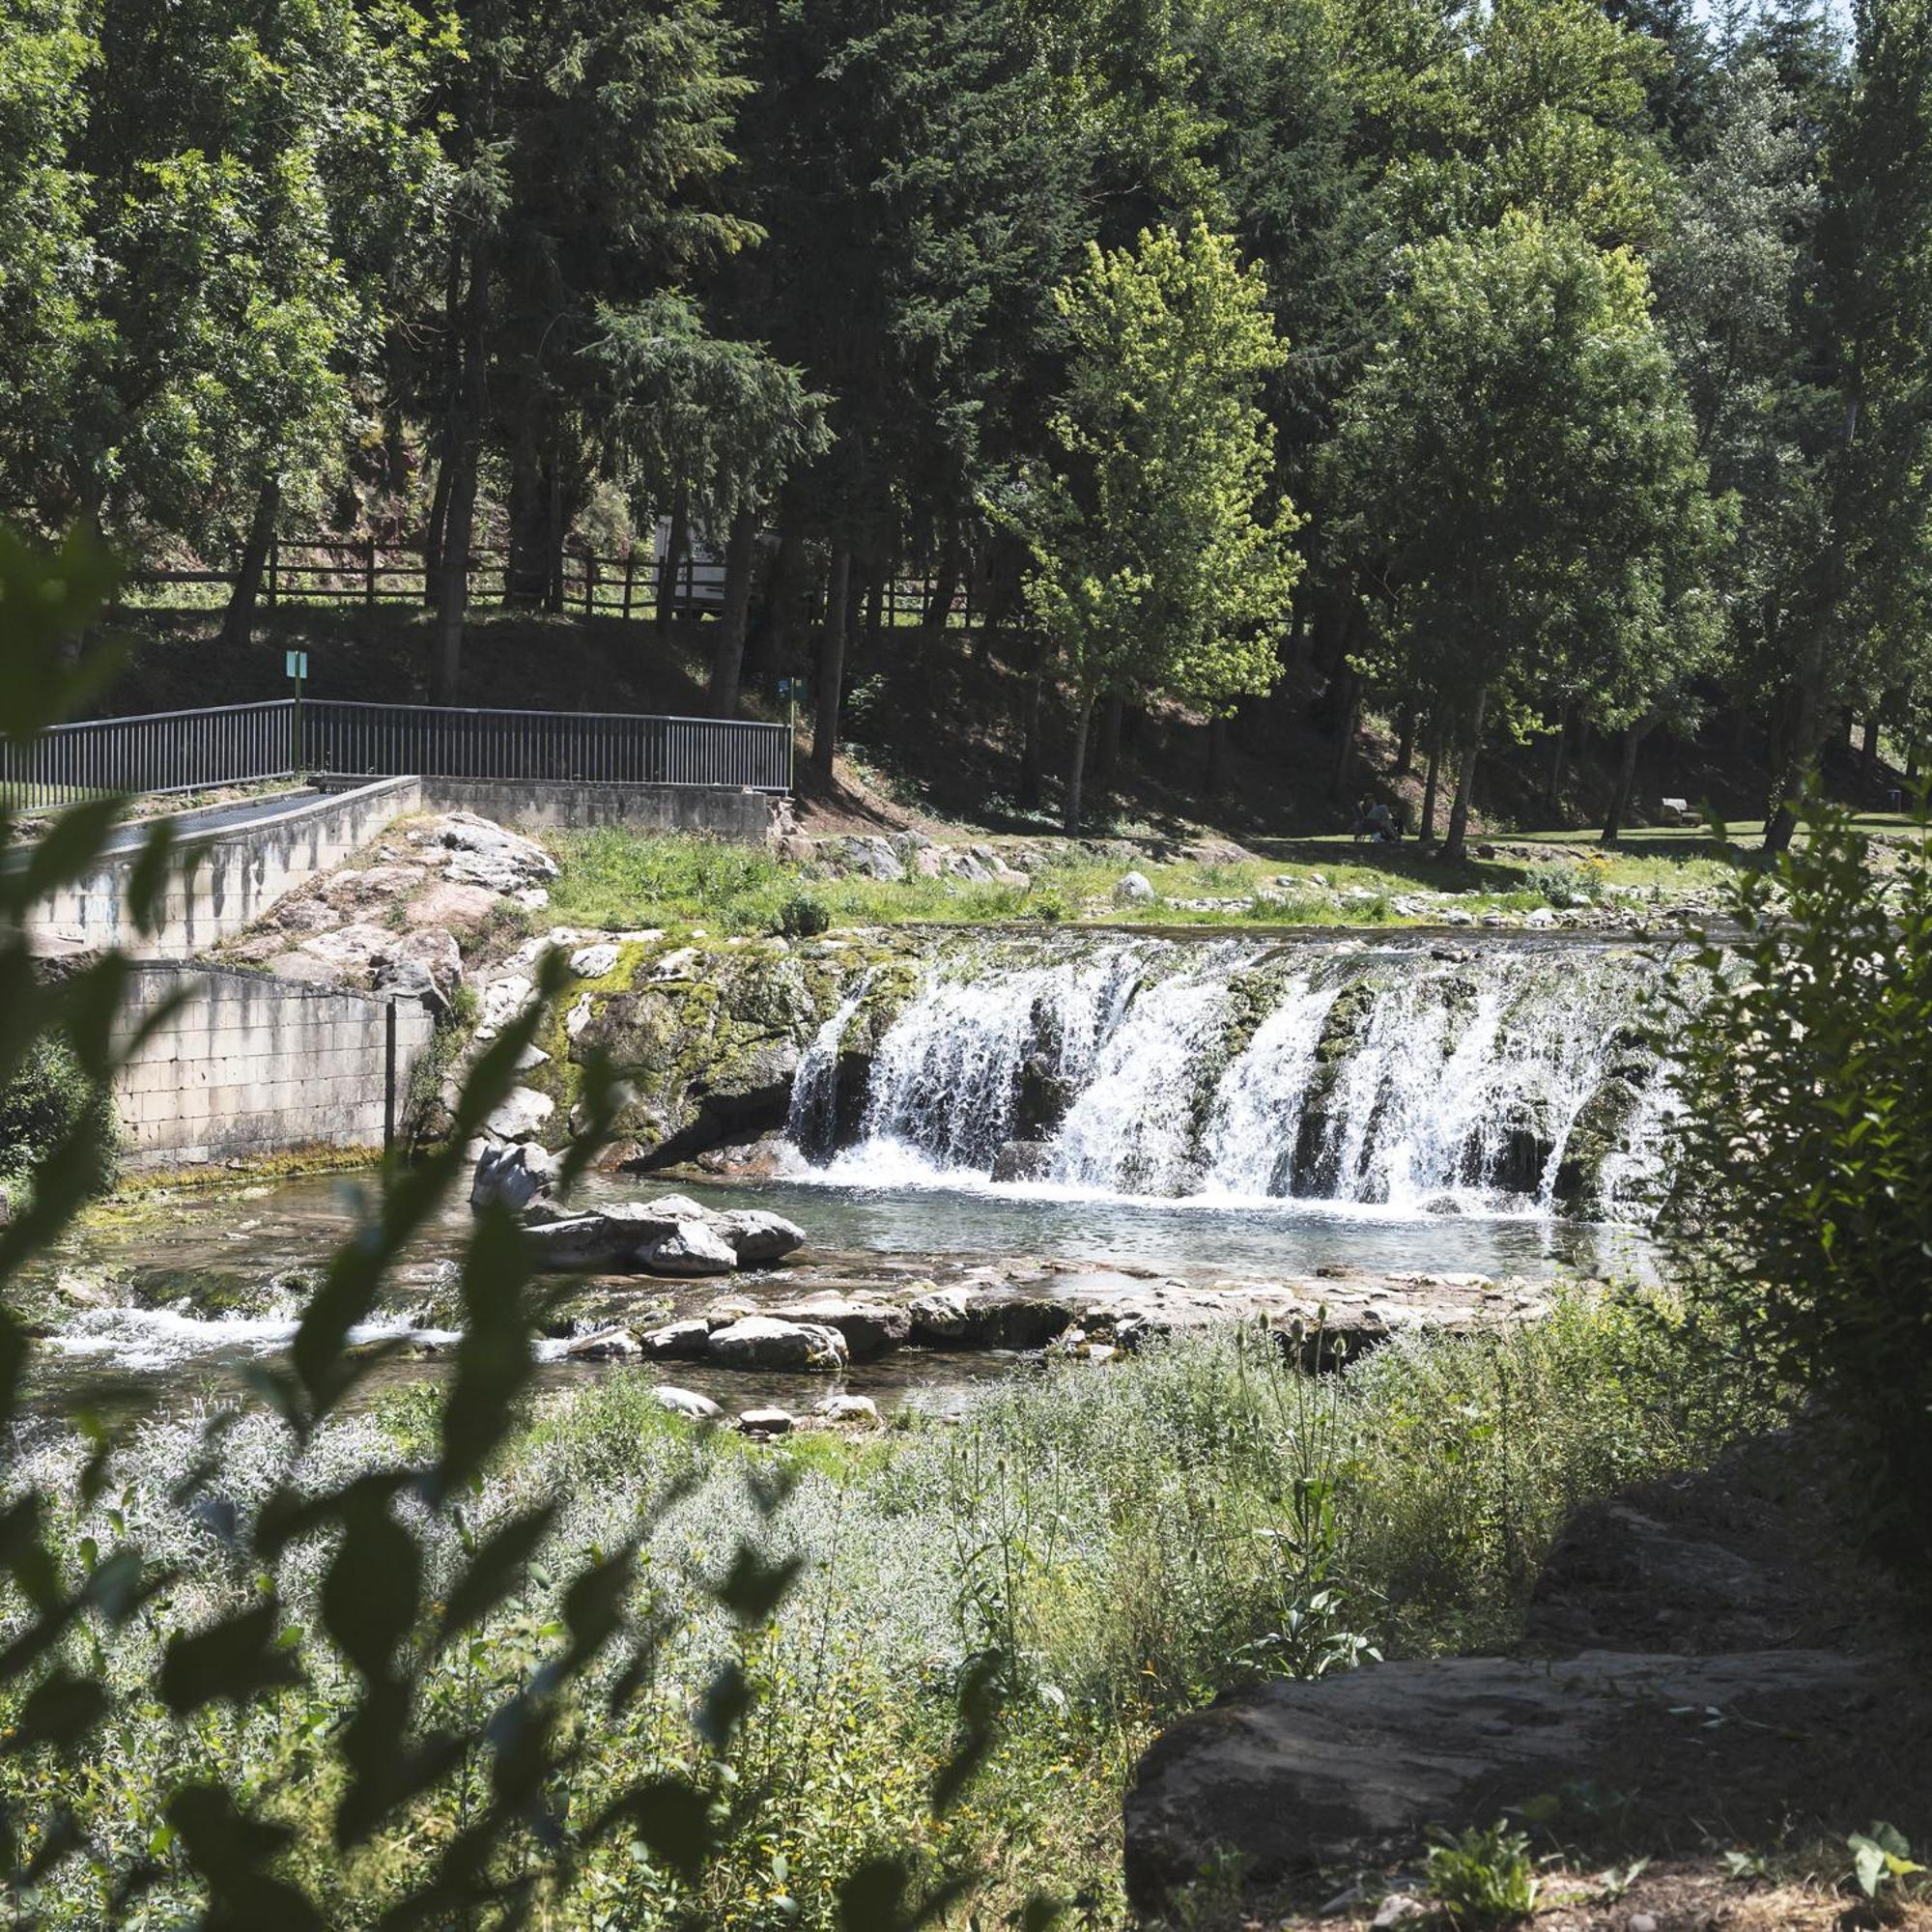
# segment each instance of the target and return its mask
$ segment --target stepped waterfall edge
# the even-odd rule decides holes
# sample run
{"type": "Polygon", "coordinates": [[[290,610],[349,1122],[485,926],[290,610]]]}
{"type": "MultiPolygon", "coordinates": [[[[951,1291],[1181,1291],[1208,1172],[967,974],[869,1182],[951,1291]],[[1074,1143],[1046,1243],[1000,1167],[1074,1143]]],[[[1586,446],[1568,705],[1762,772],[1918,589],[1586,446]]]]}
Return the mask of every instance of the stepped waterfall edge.
{"type": "Polygon", "coordinates": [[[1553,947],[1509,941],[1471,949],[1398,943],[997,935],[936,944],[867,1062],[863,1097],[834,1094],[843,1037],[865,990],[850,993],[803,1055],[787,1132],[820,1178],[853,1184],[1012,1182],[1159,1200],[1296,1201],[1399,1213],[1559,1214],[1605,1221],[1640,1219],[1645,1186],[1658,1171],[1672,1100],[1653,1036],[1652,1002],[1668,965],[1659,952],[1626,944],[1553,947]]]}

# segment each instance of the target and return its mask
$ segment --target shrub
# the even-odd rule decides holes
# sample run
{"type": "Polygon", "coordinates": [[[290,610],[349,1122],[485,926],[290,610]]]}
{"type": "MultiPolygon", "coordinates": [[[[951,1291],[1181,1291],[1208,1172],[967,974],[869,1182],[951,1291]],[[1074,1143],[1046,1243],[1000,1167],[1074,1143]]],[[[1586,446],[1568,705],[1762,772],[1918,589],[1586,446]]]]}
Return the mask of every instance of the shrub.
{"type": "Polygon", "coordinates": [[[95,1128],[81,1183],[88,1194],[102,1192],[113,1184],[120,1131],[111,1094],[106,1085],[89,1076],[64,1038],[46,1035],[30,1043],[0,1090],[0,1182],[14,1187],[29,1183],[48,1154],[68,1139],[86,1118],[95,1128]]]}
{"type": "Polygon", "coordinates": [[[770,931],[788,938],[811,937],[824,933],[832,923],[830,913],[821,900],[810,893],[801,892],[787,896],[777,909],[770,922],[770,931]]]}
{"type": "Polygon", "coordinates": [[[1842,1429],[1861,1477],[1874,1540],[1910,1567],[1932,1574],[1932,852],[1922,810],[1892,879],[1880,882],[1868,844],[1842,810],[1813,802],[1803,813],[1804,838],[1769,872],[1742,871],[1727,895],[1738,943],[1705,943],[1674,995],[1676,1116],[1659,1225],[1690,1299],[1691,1343],[1759,1387],[1812,1400],[1842,1429]]]}
{"type": "Polygon", "coordinates": [[[1441,1834],[1427,1856],[1428,1886],[1449,1921],[1458,1928],[1491,1928],[1511,1924],[1531,1915],[1540,1888],[1533,1869],[1527,1835],[1510,1831],[1501,1821],[1487,1830],[1468,1830],[1454,1837],[1441,1834]]]}
{"type": "Polygon", "coordinates": [[[1559,862],[1533,866],[1525,875],[1524,889],[1541,896],[1547,904],[1559,909],[1567,909],[1595,903],[1601,895],[1602,881],[1587,866],[1559,862]]]}

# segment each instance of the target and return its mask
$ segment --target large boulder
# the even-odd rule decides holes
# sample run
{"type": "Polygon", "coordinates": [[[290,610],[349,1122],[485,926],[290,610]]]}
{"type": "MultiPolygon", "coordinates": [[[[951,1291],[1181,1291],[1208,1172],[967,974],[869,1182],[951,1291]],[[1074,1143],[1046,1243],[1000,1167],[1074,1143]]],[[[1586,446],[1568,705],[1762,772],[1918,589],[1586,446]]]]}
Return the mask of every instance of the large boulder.
{"type": "Polygon", "coordinates": [[[1491,1823],[1505,1807],[1584,1777],[1603,1782],[1605,1767],[1641,1768],[1648,1797],[1666,1783],[1683,1786],[1687,1815],[1710,1786],[1714,1734],[1683,1714],[1717,1710],[1764,1774],[1774,1758],[1788,1764],[1787,1791],[1804,1788],[1807,1753],[1876,1693],[1867,1662],[1819,1650],[1736,1652],[1702,1658],[1594,1651],[1554,1663],[1485,1657],[1377,1664],[1309,1682],[1273,1681],[1234,1693],[1168,1729],[1145,1754],[1125,1806],[1125,1869],[1129,1897],[1142,1913],[1158,1914],[1169,1892],[1232,1854],[1252,1887],[1348,1863],[1368,1849],[1417,1839],[1429,1826],[1454,1830],[1491,1823]]]}
{"type": "Polygon", "coordinates": [[[470,1195],[470,1207],[478,1209],[497,1202],[518,1212],[554,1190],[559,1168],[557,1157],[530,1142],[510,1145],[486,1148],[477,1159],[470,1195]]]}
{"type": "Polygon", "coordinates": [[[908,1307],[872,1296],[845,1295],[827,1291],[787,1303],[776,1311],[781,1319],[834,1327],[843,1338],[853,1360],[868,1360],[905,1344],[911,1337],[913,1322],[908,1307]]]}
{"type": "Polygon", "coordinates": [[[755,1209],[731,1209],[710,1217],[710,1225],[730,1245],[740,1267],[766,1265],[787,1256],[806,1243],[806,1234],[797,1225],[772,1211],[755,1209]]]}
{"type": "Polygon", "coordinates": [[[650,1399],[666,1411],[698,1421],[716,1421],[722,1419],[723,1410],[717,1403],[697,1392],[671,1385],[656,1385],[649,1390],[650,1399]]]}
{"type": "Polygon", "coordinates": [[[526,1086],[513,1089],[485,1121],[485,1131],[496,1140],[513,1142],[536,1140],[554,1111],[556,1103],[547,1094],[526,1086]]]}
{"type": "Polygon", "coordinates": [[[540,845],[476,814],[460,810],[443,813],[410,835],[412,840],[441,860],[446,876],[455,881],[475,884],[502,895],[548,882],[557,875],[557,864],[540,845]]]}
{"type": "Polygon", "coordinates": [[[738,1265],[733,1247],[716,1231],[702,1220],[681,1220],[639,1252],[644,1266],[655,1274],[679,1277],[701,1277],[729,1273],[738,1265]]]}
{"type": "Polygon", "coordinates": [[[710,1332],[708,1357],[725,1366],[744,1369],[793,1370],[834,1374],[847,1366],[850,1354],[843,1337],[836,1329],[819,1323],[797,1322],[765,1316],[751,1316],[710,1332]]]}

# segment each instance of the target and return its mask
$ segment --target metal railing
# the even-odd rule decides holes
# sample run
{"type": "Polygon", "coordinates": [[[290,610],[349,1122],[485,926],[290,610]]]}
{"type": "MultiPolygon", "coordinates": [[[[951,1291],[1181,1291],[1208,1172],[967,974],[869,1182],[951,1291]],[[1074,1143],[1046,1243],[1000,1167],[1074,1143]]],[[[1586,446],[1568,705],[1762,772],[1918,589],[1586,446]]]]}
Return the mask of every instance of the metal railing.
{"type": "Polygon", "coordinates": [[[781,793],[790,787],[791,732],[785,724],[643,715],[455,708],[311,699],[304,703],[303,743],[306,768],[337,775],[412,775],[513,781],[566,781],[736,787],[781,793]]]}
{"type": "Polygon", "coordinates": [[[185,792],[293,776],[298,759],[295,700],[287,699],[57,724],[27,745],[0,741],[0,804],[18,810],[48,810],[91,796],[185,792]]]}
{"type": "Polygon", "coordinates": [[[0,742],[0,804],[15,810],[47,810],[90,796],[187,792],[310,773],[376,778],[406,775],[508,781],[566,781],[731,787],[780,793],[790,789],[792,736],[786,724],[631,714],[536,712],[289,698],[254,703],[56,725],[28,746],[0,742]]]}

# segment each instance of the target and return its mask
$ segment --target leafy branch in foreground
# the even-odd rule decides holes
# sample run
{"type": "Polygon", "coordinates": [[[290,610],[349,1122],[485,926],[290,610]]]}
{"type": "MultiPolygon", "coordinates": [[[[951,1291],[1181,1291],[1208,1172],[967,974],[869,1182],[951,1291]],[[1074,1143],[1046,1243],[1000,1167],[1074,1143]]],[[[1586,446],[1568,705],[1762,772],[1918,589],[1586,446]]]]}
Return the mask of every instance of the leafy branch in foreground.
{"type": "Polygon", "coordinates": [[[1660,1226],[1690,1306],[1691,1343],[1722,1355],[1750,1382],[1808,1395],[1847,1433],[1856,1452],[1872,1536],[1901,1567],[1932,1575],[1932,828],[1921,807],[1889,879],[1878,875],[1870,844],[1841,810],[1813,800],[1801,815],[1804,836],[1766,872],[1740,871],[1725,905],[1739,936],[1705,942],[1676,995],[1675,1112],[1660,1226]]]}
{"type": "MultiPolygon", "coordinates": [[[[17,1925],[40,1923],[36,1889],[71,1861],[96,1875],[101,1924],[128,1924],[157,1897],[197,1910],[206,1928],[319,1928],[341,1920],[313,1880],[401,1842],[422,1802],[461,1787],[457,1828],[397,1868],[373,1925],[508,1927],[532,1921],[595,1846],[616,1834],[692,1898],[720,1849],[723,1813],[702,1767],[653,1773],[613,1790],[582,1776],[600,1710],[614,1716],[649,1682],[660,1644],[638,1557],[649,1521],[556,1581],[557,1616],[483,1720],[439,1723],[428,1716],[430,1673],[523,1586],[558,1511],[546,1499],[474,1532],[464,1505],[517,1423],[538,1316],[517,1223],[501,1208],[480,1213],[461,1265],[463,1330],[428,1455],[327,1480],[302,1457],[388,1354],[355,1343],[395,1263],[461,1176],[465,1147],[508,1092],[565,972],[555,955],[539,967],[538,999],[478,1059],[465,1083],[448,1141],[416,1164],[386,1169],[363,1226],[335,1251],[300,1320],[286,1363],[253,1371],[251,1395],[278,1417],[291,1450],[259,1499],[223,1493],[219,1438],[237,1417],[219,1414],[173,1500],[196,1512],[237,1583],[234,1609],[167,1636],[152,1682],[112,1681],[99,1633],[165,1614],[177,1572],[149,1558],[133,1536],[65,1566],[48,1532],[58,1500],[22,1474],[20,1428],[33,1347],[8,1288],[60,1236],[93,1186],[105,1151],[102,1109],[80,1109],[33,1172],[31,1195],[0,1237],[0,1422],[11,1465],[0,1498],[0,1699],[12,1715],[0,1755],[37,1760],[44,1803],[0,1815],[0,1874],[17,1925]],[[202,1769],[175,1781],[164,1817],[141,1846],[94,1841],[62,1792],[81,1788],[90,1760],[122,1713],[165,1706],[185,1736],[213,1713],[243,1722],[299,1685],[339,1686],[314,1746],[242,1789],[202,1769]],[[294,1615],[302,1563],[320,1566],[313,1634],[294,1615]],[[452,1574],[432,1557],[452,1540],[462,1552],[452,1574]],[[292,1804],[297,1782],[332,1802],[292,1804]]],[[[128,962],[112,952],[55,980],[38,971],[25,940],[26,916],[46,892],[95,865],[124,802],[104,797],[72,805],[29,847],[0,820],[0,1089],[46,1038],[66,1040],[85,1079],[102,1092],[172,1008],[158,1006],[130,1041],[113,1040],[128,962]]],[[[114,582],[108,561],[79,541],[48,559],[0,535],[0,736],[23,745],[99,681],[106,646],[68,659],[71,640],[98,613],[114,582]]],[[[842,1921],[856,1930],[929,1923],[957,1889],[890,1853],[850,1871],[840,1891],[842,1921]]],[[[746,1540],[729,1563],[715,1599],[742,1631],[769,1622],[797,1574],[746,1540]]],[[[952,1804],[987,1747],[991,1672],[966,1683],[956,1752],[934,1782],[934,1808],[952,1804]]],[[[700,1702],[699,1730],[720,1772],[753,1697],[736,1661],[722,1666],[700,1702]]],[[[174,849],[164,821],[150,833],[131,869],[136,928],[154,931],[174,849]]],[[[585,1130],[563,1157],[564,1185],[582,1171],[606,1127],[614,1093],[607,1067],[586,1068],[585,1130]]],[[[101,1497],[113,1444],[102,1435],[79,1480],[83,1506],[101,1497]]],[[[766,1516],[784,1496],[774,1484],[757,1492],[766,1516]]]]}

